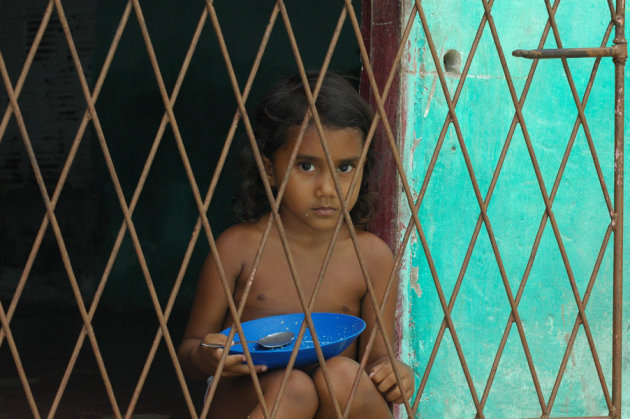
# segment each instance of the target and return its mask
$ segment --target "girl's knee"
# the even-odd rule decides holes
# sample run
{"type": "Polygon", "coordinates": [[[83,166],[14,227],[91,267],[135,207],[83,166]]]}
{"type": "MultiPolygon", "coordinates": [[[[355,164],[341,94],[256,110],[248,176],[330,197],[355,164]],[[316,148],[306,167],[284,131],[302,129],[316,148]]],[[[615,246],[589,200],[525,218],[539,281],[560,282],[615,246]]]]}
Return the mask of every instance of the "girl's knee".
{"type": "Polygon", "coordinates": [[[317,391],[312,378],[304,372],[300,370],[292,370],[289,375],[285,389],[285,397],[293,400],[297,400],[301,402],[312,400],[314,405],[317,406],[317,391]]]}
{"type": "MultiPolygon", "coordinates": [[[[366,385],[373,387],[370,379],[362,368],[359,374],[360,364],[349,358],[339,356],[331,358],[326,362],[326,367],[334,392],[340,396],[346,397],[351,390],[356,380],[358,375],[360,375],[360,379],[358,391],[362,391],[366,385]]],[[[318,390],[321,394],[322,390],[328,391],[327,386],[322,368],[320,368],[313,374],[313,379],[318,390]]]]}
{"type": "MultiPolygon", "coordinates": [[[[352,400],[353,412],[355,406],[359,406],[363,409],[368,410],[374,408],[377,410],[387,407],[387,404],[367,373],[361,368],[359,363],[351,359],[343,357],[335,357],[328,360],[326,365],[334,393],[334,397],[341,406],[345,406],[349,401],[354,384],[358,378],[359,382],[355,392],[352,395],[352,400]]],[[[320,398],[320,402],[329,403],[333,403],[327,386],[322,369],[320,367],[315,373],[313,378],[320,398]]]]}
{"type": "MultiPolygon", "coordinates": [[[[311,377],[302,371],[298,370],[292,370],[289,375],[281,397],[279,401],[278,411],[276,417],[281,418],[312,418],[317,410],[318,402],[318,396],[315,386],[311,377]]],[[[275,370],[265,374],[261,380],[262,387],[269,412],[278,400],[279,392],[286,372],[283,370],[275,370]]],[[[249,417],[256,418],[263,418],[262,407],[259,405],[251,412],[249,417]]]]}
{"type": "Polygon", "coordinates": [[[313,373],[313,379],[318,392],[320,402],[316,418],[326,418],[335,417],[336,403],[343,413],[349,407],[349,418],[363,418],[368,417],[391,418],[392,416],[389,406],[364,369],[354,360],[343,357],[333,357],[326,362],[326,367],[332,388],[334,397],[331,396],[321,367],[313,373]],[[358,385],[353,395],[352,390],[358,378],[358,385]]]}

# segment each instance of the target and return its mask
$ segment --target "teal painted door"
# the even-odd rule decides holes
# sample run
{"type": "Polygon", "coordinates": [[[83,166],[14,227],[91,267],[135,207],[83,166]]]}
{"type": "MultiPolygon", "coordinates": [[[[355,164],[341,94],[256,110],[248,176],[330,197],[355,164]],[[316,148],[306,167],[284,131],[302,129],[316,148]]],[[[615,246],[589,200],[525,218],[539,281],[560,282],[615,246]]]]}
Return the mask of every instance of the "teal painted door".
{"type": "MultiPolygon", "coordinates": [[[[404,301],[400,302],[403,358],[413,365],[418,378],[417,417],[531,417],[602,416],[627,417],[630,404],[625,397],[622,416],[613,406],[621,407],[621,344],[613,351],[613,300],[621,301],[621,287],[613,293],[613,251],[615,203],[615,173],[616,156],[624,150],[615,143],[615,64],[610,57],[596,58],[533,60],[511,55],[514,50],[598,47],[615,46],[614,5],[603,2],[467,2],[452,0],[407,2],[401,25],[411,25],[401,64],[402,79],[400,145],[409,190],[399,194],[398,236],[405,249],[401,272],[404,301]],[[419,206],[411,209],[410,198],[419,206]]],[[[626,306],[622,334],[628,342],[628,311],[626,306]]],[[[623,388],[628,395],[628,368],[623,366],[623,388]]]]}

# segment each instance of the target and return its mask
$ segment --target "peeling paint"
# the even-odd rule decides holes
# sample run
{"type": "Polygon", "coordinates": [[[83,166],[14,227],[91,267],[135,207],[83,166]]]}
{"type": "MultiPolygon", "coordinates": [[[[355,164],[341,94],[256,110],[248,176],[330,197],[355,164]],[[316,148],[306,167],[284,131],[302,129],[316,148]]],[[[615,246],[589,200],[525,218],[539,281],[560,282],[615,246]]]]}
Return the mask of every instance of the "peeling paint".
{"type": "MultiPolygon", "coordinates": [[[[517,125],[487,210],[505,271],[514,295],[527,268],[527,280],[518,308],[528,346],[545,400],[550,396],[578,312],[560,250],[549,219],[545,225],[531,266],[527,267],[544,209],[530,152],[517,125]]],[[[447,301],[460,271],[479,211],[470,187],[469,163],[485,196],[514,115],[514,104],[487,26],[466,78],[457,106],[457,116],[471,161],[465,161],[462,154],[445,151],[459,148],[455,134],[447,132],[419,212],[435,268],[447,301]]],[[[605,203],[588,146],[580,130],[569,156],[553,202],[553,213],[578,289],[583,293],[593,271],[606,229],[619,224],[605,203]]],[[[452,314],[464,356],[477,391],[483,390],[510,311],[487,231],[483,230],[476,241],[452,314]]],[[[408,66],[403,73],[405,111],[400,120],[405,126],[404,157],[414,174],[407,174],[412,192],[420,188],[445,119],[449,115],[424,32],[420,28],[410,36],[408,66]]],[[[575,105],[559,61],[541,60],[521,111],[545,187],[551,189],[576,118],[575,105]]],[[[423,373],[444,315],[422,246],[414,245],[412,235],[404,267],[408,304],[405,354],[417,373],[423,373]]],[[[536,417],[542,414],[520,336],[513,324],[483,411],[486,417],[536,417]]],[[[608,412],[583,326],[580,327],[550,416],[607,416],[608,412]]],[[[593,92],[584,106],[607,188],[623,184],[623,161],[623,149],[615,149],[613,113],[625,104],[613,98],[615,92],[613,63],[602,61],[593,92]]],[[[448,332],[441,344],[420,404],[421,417],[471,417],[471,395],[448,332]]],[[[549,16],[524,2],[509,2],[509,7],[498,2],[492,11],[517,97],[521,95],[532,61],[507,56],[511,50],[526,48],[537,43],[549,16]]],[[[474,7],[454,0],[426,0],[422,2],[438,52],[453,49],[466,56],[472,37],[467,31],[476,29],[478,21],[470,22],[474,7]]],[[[611,381],[611,321],[612,245],[610,241],[585,310],[606,381],[611,381]]],[[[564,9],[563,18],[583,19],[575,27],[559,20],[565,44],[579,45],[595,22],[607,26],[611,16],[589,1],[576,10],[564,9]],[[581,18],[587,9],[588,20],[581,18]]],[[[580,91],[589,78],[589,67],[577,59],[571,61],[572,75],[580,91]]],[[[400,198],[400,228],[403,232],[411,216],[405,197],[400,198]]],[[[460,76],[452,72],[445,74],[451,92],[460,76]]],[[[630,391],[630,373],[624,372],[624,392],[630,391]]],[[[628,353],[629,328],[624,328],[624,353],[628,353]]],[[[630,399],[623,397],[623,412],[630,411],[630,399]]]]}
{"type": "Polygon", "coordinates": [[[422,295],[422,290],[418,281],[418,269],[419,268],[415,267],[411,269],[410,274],[410,280],[411,288],[419,299],[422,295]]]}
{"type": "Polygon", "coordinates": [[[433,80],[430,92],[427,101],[426,107],[424,113],[424,117],[426,118],[429,112],[431,102],[435,94],[438,76],[436,74],[433,78],[433,80]]]}

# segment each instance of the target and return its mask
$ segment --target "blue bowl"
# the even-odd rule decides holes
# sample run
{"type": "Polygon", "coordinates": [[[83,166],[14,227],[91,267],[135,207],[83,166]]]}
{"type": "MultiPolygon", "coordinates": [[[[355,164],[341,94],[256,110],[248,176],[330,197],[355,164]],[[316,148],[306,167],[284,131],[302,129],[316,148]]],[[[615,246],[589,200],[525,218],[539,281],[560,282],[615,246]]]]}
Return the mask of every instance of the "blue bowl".
{"type": "MultiPolygon", "coordinates": [[[[295,346],[304,317],[303,313],[290,314],[267,317],[241,323],[245,337],[249,341],[255,341],[269,334],[284,331],[290,331],[294,333],[295,337],[293,342],[286,346],[274,349],[262,349],[254,343],[248,343],[248,347],[254,363],[258,365],[265,365],[269,368],[285,367],[288,363],[292,352],[295,346]]],[[[325,359],[338,355],[346,349],[359,335],[367,326],[361,318],[344,314],[320,312],[311,314],[319,342],[325,359]]],[[[294,366],[300,366],[318,362],[317,355],[310,330],[307,326],[294,366]]],[[[243,354],[243,349],[239,342],[239,335],[235,333],[233,344],[229,352],[233,354],[243,354]]],[[[220,332],[225,335],[229,334],[230,328],[220,332]]]]}

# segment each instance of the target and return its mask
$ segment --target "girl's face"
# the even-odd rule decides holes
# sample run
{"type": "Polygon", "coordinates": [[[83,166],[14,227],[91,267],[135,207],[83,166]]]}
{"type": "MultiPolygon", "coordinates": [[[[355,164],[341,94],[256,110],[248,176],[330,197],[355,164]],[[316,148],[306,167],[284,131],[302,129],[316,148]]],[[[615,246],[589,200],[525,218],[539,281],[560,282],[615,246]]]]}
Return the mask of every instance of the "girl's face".
{"type": "MultiPolygon", "coordinates": [[[[290,176],[280,206],[280,213],[285,227],[290,228],[307,227],[312,230],[333,230],[341,213],[341,205],[316,127],[311,125],[305,133],[294,163],[290,170],[290,176]]],[[[351,196],[347,197],[351,182],[357,170],[362,148],[362,137],[360,131],[354,128],[336,128],[324,126],[327,143],[343,196],[346,200],[349,212],[357,201],[363,173],[361,169],[357,183],[351,196]]],[[[271,160],[265,159],[267,174],[272,186],[279,187],[287,169],[296,141],[297,133],[290,137],[286,145],[275,152],[271,160]]]]}

